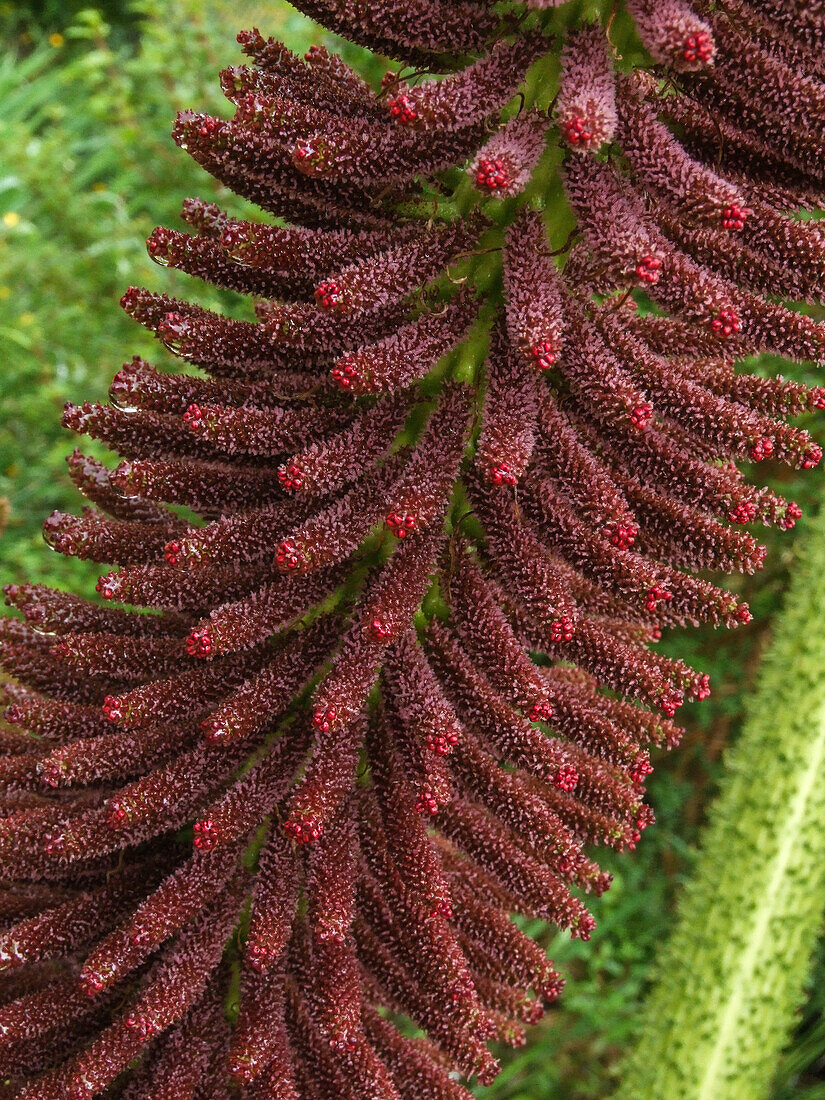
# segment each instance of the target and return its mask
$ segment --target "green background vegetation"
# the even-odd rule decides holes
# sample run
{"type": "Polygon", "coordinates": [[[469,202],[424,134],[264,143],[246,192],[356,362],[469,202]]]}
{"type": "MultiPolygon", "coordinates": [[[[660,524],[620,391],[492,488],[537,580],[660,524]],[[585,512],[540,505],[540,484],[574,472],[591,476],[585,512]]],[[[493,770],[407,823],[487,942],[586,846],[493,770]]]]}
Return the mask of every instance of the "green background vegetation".
{"type": "MultiPolygon", "coordinates": [[[[90,587],[98,571],[49,552],[40,535],[41,522],[52,509],[75,510],[81,505],[65,474],[64,458],[76,441],[58,425],[63,402],[102,399],[114,370],[135,352],[158,360],[157,342],[122,314],[117,299],[131,282],[186,295],[207,305],[236,304],[213,289],[156,269],[147,258],[144,241],[155,224],[177,225],[181,200],[190,193],[217,199],[240,213],[244,206],[221,191],[168,137],[175,109],[226,110],[217,82],[218,69],[241,60],[234,36],[241,25],[256,25],[300,50],[323,36],[285,4],[186,0],[84,4],[45,0],[37,4],[0,3],[0,391],[0,522],[8,524],[0,546],[0,583],[28,580],[90,587]]],[[[620,1060],[637,1044],[656,951],[670,935],[677,900],[695,865],[695,842],[723,773],[722,754],[738,737],[743,709],[794,561],[791,538],[769,533],[770,562],[759,578],[739,581],[756,614],[754,623],[730,636],[701,630],[667,641],[668,649],[710,674],[716,691],[709,701],[684,715],[689,729],[682,749],[661,760],[649,788],[658,819],[635,854],[602,859],[615,875],[614,887],[593,907],[600,925],[590,944],[583,945],[534,929],[570,979],[564,996],[522,1051],[505,1054],[505,1071],[486,1095],[495,1100],[582,1100],[614,1094],[620,1060]]],[[[796,1017],[795,1031],[769,1095],[774,1100],[825,1098],[825,949],[820,947],[807,1004],[796,1017]]],[[[823,485],[820,472],[802,479],[777,470],[784,492],[814,512],[823,485]]],[[[717,873],[736,878],[741,870],[733,859],[717,873]]],[[[372,60],[371,75],[380,77],[383,65],[372,60]]],[[[679,1100],[681,1093],[661,1093],[661,1100],[679,1100]]],[[[820,630],[812,609],[807,629],[820,630]]]]}

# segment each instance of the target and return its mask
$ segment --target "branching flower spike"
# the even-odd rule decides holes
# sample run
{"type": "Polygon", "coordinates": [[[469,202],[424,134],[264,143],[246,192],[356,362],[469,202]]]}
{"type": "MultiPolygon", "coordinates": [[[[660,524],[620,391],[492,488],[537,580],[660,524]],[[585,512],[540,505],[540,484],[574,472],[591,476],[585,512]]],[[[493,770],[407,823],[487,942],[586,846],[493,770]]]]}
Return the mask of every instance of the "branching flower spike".
{"type": "Polygon", "coordinates": [[[777,0],[627,2],[651,64],[619,74],[608,32],[542,0],[515,6],[478,0],[300,0],[295,6],[330,29],[398,62],[377,88],[320,45],[300,57],[254,30],[238,36],[248,62],[221,74],[233,118],[182,112],[173,136],[217,180],[275,217],[249,222],[194,198],[183,205],[188,230],[157,228],[148,244],[154,260],[255,300],[256,321],[238,321],[161,293],[130,287],[122,307],[193,371],[173,374],[135,358],[115,375],[109,404],[67,405],[65,426],[109,445],[121,458],[113,470],[75,452],[69,470],[90,507],[46,520],[46,540],[62,553],[102,563],[97,599],[23,584],[5,588],[17,616],[0,624],[6,723],[2,731],[0,1092],[26,1100],[246,1097],[250,1100],[470,1100],[465,1083],[496,1078],[491,1039],[519,1045],[564,981],[510,915],[542,918],[586,940],[595,926],[584,899],[610,885],[591,848],[633,849],[654,817],[643,798],[653,750],[678,744],[677,709],[709,695],[708,677],[654,650],[664,628],[705,623],[734,628],[751,618],[747,605],[706,579],[707,570],[755,572],[765,555],[749,525],[795,526],[798,506],[746,481],[737,464],[770,460],[806,470],[820,463],[820,446],[788,418],[825,406],[825,390],[735,371],[734,361],[764,351],[815,363],[825,359],[825,326],[803,309],[825,293],[825,223],[796,216],[825,200],[825,17],[820,6],[777,0]],[[569,210],[546,205],[564,190],[569,210]]]}

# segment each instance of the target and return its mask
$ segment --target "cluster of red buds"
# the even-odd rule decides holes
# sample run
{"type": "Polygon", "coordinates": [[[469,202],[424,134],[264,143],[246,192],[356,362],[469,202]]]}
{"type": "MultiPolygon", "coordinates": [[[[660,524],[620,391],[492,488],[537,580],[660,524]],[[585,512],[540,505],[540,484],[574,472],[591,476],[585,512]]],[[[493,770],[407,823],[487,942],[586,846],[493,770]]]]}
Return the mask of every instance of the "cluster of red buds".
{"type": "Polygon", "coordinates": [[[734,361],[765,350],[799,361],[825,359],[825,325],[783,301],[817,303],[825,290],[825,224],[796,214],[821,206],[825,189],[825,15],[796,0],[627,0],[651,64],[620,73],[607,32],[541,0],[513,6],[478,0],[301,0],[295,5],[328,28],[401,63],[376,89],[322,46],[300,57],[254,30],[238,37],[249,62],[221,74],[233,119],[182,112],[174,139],[220,182],[276,218],[249,222],[195,199],[183,205],[188,230],[156,229],[148,246],[154,260],[255,300],[256,320],[236,320],[166,295],[131,287],[122,307],[195,371],[172,373],[135,358],[114,376],[110,403],[66,407],[65,426],[110,446],[123,460],[114,469],[75,452],[69,473],[90,503],[81,516],[52,515],[45,537],[60,552],[106,564],[96,600],[26,584],[5,589],[19,615],[0,624],[5,703],[1,764],[0,1093],[29,1100],[243,1097],[249,1100],[470,1100],[462,1080],[489,1083],[499,1070],[488,1041],[519,1045],[564,982],[512,915],[544,919],[586,940],[595,924],[581,897],[609,886],[590,849],[633,849],[653,815],[643,801],[651,749],[678,743],[677,708],[709,694],[707,677],[651,648],[667,627],[748,622],[749,609],[705,573],[759,570],[765,551],[746,525],[794,526],[798,506],[746,482],[736,463],[769,459],[809,469],[822,452],[789,418],[824,405],[823,389],[736,371],[734,361]],[[550,246],[553,179],[578,220],[564,247],[550,246]],[[549,88],[553,52],[561,53],[561,86],[549,88]]]}

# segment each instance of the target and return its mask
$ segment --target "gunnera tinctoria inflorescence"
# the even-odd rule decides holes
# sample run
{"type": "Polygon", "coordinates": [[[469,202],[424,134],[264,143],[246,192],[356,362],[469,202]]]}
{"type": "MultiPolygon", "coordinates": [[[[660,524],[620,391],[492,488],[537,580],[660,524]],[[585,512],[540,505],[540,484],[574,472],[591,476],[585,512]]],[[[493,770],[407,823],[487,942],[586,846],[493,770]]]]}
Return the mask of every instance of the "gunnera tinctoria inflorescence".
{"type": "Polygon", "coordinates": [[[5,591],[22,616],[1,624],[6,703],[3,748],[0,1059],[3,1095],[42,1100],[89,1097],[467,1100],[459,1077],[489,1083],[498,1071],[489,1040],[519,1044],[564,982],[510,914],[541,917],[586,940],[595,924],[580,896],[609,884],[588,853],[594,845],[632,849],[653,817],[643,800],[650,748],[677,744],[676,709],[709,693],[707,677],[651,649],[665,627],[748,622],[748,607],[697,573],[759,569],[765,552],[747,525],[794,526],[799,507],[743,480],[737,461],[816,466],[821,449],[787,418],[825,405],[825,390],[735,371],[736,360],[766,350],[797,361],[825,359],[825,326],[779,299],[815,304],[825,289],[825,225],[797,214],[821,206],[825,181],[825,5],[788,0],[627,0],[649,63],[629,72],[604,27],[541,0],[512,5],[476,0],[295,0],[307,16],[396,62],[377,88],[321,46],[300,57],[254,30],[238,36],[249,63],[221,74],[233,119],[183,112],[174,139],[219,181],[275,217],[247,222],[194,198],[183,206],[189,232],[158,228],[148,242],[156,261],[254,298],[257,321],[237,321],[153,291],[129,288],[122,306],[195,372],[165,373],[136,358],[115,375],[109,405],[67,406],[65,425],[108,444],[123,460],[113,470],[75,452],[69,472],[90,503],[81,516],[52,515],[45,536],[58,551],[106,564],[96,600],[24,584],[5,591]],[[411,1040],[403,1016],[427,1033],[411,1040]]]}

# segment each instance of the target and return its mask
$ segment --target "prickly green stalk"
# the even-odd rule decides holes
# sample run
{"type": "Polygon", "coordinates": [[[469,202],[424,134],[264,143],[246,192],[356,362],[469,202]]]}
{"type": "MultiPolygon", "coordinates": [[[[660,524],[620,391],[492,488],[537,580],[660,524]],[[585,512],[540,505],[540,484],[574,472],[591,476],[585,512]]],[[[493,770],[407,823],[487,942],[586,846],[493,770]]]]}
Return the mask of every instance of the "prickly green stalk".
{"type": "Polygon", "coordinates": [[[626,1062],[618,1094],[623,1100],[760,1100],[768,1095],[780,1053],[793,1026],[825,907],[825,635],[819,626],[825,617],[825,509],[809,526],[790,593],[749,707],[742,736],[728,756],[726,779],[711,814],[694,875],[684,894],[675,931],[659,958],[656,983],[647,1002],[640,1043],[626,1062]]]}

